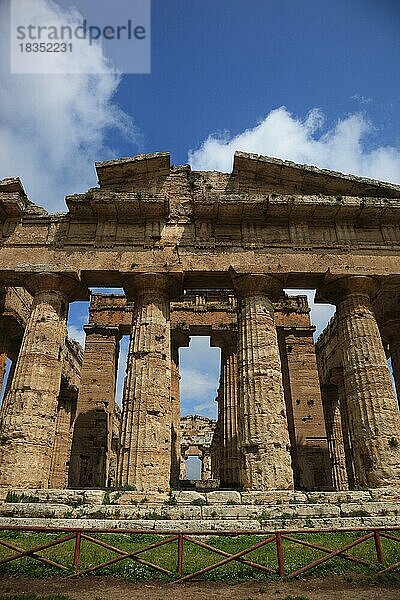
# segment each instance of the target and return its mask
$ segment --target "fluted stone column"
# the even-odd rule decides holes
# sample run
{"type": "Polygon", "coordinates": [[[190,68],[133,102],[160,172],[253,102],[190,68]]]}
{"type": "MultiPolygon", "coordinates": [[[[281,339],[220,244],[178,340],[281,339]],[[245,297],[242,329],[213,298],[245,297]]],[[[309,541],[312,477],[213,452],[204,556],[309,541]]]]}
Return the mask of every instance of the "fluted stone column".
{"type": "Polygon", "coordinates": [[[58,403],[58,407],[56,425],[56,430],[52,456],[49,487],[55,489],[62,489],[67,487],[68,481],[68,469],[67,465],[70,459],[71,451],[73,423],[73,419],[75,415],[78,391],[74,385],[66,388],[61,387],[58,403]]]}
{"type": "Polygon", "coordinates": [[[179,330],[173,330],[171,336],[171,409],[172,413],[171,436],[171,478],[170,482],[172,487],[179,486],[180,472],[181,450],[180,410],[180,382],[179,359],[179,348],[189,346],[189,335],[183,331],[179,330]]]}
{"type": "Polygon", "coordinates": [[[332,466],[332,481],[334,490],[339,491],[348,490],[349,488],[346,465],[346,460],[343,435],[340,403],[339,396],[338,385],[333,383],[321,386],[328,445],[332,466]]]}
{"type": "Polygon", "coordinates": [[[391,362],[397,397],[399,407],[400,405],[400,316],[398,314],[393,314],[385,321],[384,332],[389,345],[389,353],[391,358],[391,362]]]}
{"type": "Polygon", "coordinates": [[[281,365],[276,330],[274,322],[274,311],[272,302],[281,292],[281,284],[273,278],[265,275],[235,275],[232,279],[239,298],[238,321],[238,361],[239,389],[238,404],[241,459],[241,484],[245,489],[264,490],[293,489],[293,475],[291,463],[289,435],[282,381],[281,365]]]}
{"type": "Polygon", "coordinates": [[[400,485],[400,417],[379,330],[371,305],[371,297],[377,292],[378,284],[372,277],[351,276],[336,280],[328,285],[319,293],[322,298],[336,304],[338,325],[337,332],[339,346],[342,352],[343,378],[347,407],[356,486],[361,487],[376,487],[400,485]]]}
{"type": "Polygon", "coordinates": [[[116,384],[119,350],[120,332],[118,327],[108,326],[101,326],[89,324],[84,327],[86,336],[81,375],[81,381],[78,399],[71,454],[69,473],[69,487],[76,488],[87,488],[106,487],[108,479],[108,471],[111,449],[116,384]]]}
{"type": "Polygon", "coordinates": [[[7,410],[3,413],[0,428],[0,486],[11,486],[30,488],[49,488],[50,471],[56,424],[58,398],[60,387],[62,368],[61,353],[66,337],[66,323],[69,298],[78,290],[79,282],[71,276],[47,273],[42,275],[38,273],[27,278],[24,284],[33,297],[30,316],[26,326],[21,349],[18,358],[14,377],[7,399],[7,410]]]}
{"type": "Polygon", "coordinates": [[[222,486],[231,487],[236,487],[240,486],[239,467],[238,428],[238,409],[237,405],[238,399],[237,354],[237,335],[235,331],[229,330],[214,332],[211,337],[211,346],[221,347],[221,364],[220,387],[218,398],[218,418],[221,435],[219,443],[219,477],[222,486]]]}
{"type": "Polygon", "coordinates": [[[172,422],[171,383],[170,301],[171,295],[177,286],[176,279],[171,274],[142,274],[129,276],[123,284],[129,301],[135,300],[135,308],[131,338],[131,346],[128,361],[128,374],[127,393],[123,408],[121,449],[119,467],[119,485],[134,485],[137,489],[142,491],[162,489],[167,490],[170,484],[171,456],[171,426],[172,422]]]}

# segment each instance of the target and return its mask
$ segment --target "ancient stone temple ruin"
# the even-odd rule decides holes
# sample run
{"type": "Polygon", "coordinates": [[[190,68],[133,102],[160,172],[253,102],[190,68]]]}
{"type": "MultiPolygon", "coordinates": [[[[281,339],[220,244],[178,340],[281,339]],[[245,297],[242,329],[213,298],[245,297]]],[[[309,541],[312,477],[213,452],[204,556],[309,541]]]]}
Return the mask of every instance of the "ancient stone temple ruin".
{"type": "Polygon", "coordinates": [[[342,490],[400,485],[400,418],[396,396],[400,389],[400,186],[384,183],[237,151],[231,173],[195,172],[188,165],[173,167],[166,152],[95,164],[100,186],[66,198],[68,213],[52,215],[30,203],[18,178],[0,181],[2,233],[0,250],[1,302],[0,333],[1,373],[8,357],[11,362],[0,417],[0,488],[134,488],[140,491],[178,489],[185,478],[185,459],[197,455],[202,461],[202,479],[227,490],[342,490]],[[195,335],[210,336],[210,345],[220,348],[220,381],[217,395],[218,417],[215,423],[198,416],[181,416],[179,351],[195,335]],[[84,348],[68,338],[66,328],[69,302],[91,299],[84,348]],[[316,290],[316,302],[336,305],[336,314],[315,344],[307,296],[294,292],[299,289],[316,290]],[[130,340],[121,410],[114,401],[120,340],[125,334],[130,340]],[[89,293],[90,288],[123,288],[124,294],[89,293]]]}

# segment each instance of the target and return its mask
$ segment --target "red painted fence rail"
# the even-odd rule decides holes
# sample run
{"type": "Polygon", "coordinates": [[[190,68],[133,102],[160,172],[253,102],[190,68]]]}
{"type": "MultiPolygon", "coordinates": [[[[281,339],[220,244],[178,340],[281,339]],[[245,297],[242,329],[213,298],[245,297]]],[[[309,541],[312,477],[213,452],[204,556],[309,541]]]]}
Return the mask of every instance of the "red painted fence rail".
{"type": "Polygon", "coordinates": [[[129,559],[165,575],[173,577],[175,583],[191,580],[234,561],[264,572],[281,577],[292,578],[299,576],[326,562],[338,557],[369,568],[376,574],[394,573],[400,567],[400,561],[383,568],[384,558],[381,539],[387,539],[400,544],[400,526],[370,528],[333,528],[323,529],[311,528],[269,531],[263,530],[219,531],[215,530],[201,531],[176,531],[115,529],[117,528],[102,529],[14,526],[0,526],[0,546],[6,547],[15,553],[0,560],[1,565],[27,557],[37,560],[46,565],[53,567],[70,576],[75,577],[93,573],[118,562],[129,559]],[[285,567],[285,552],[283,540],[323,552],[325,555],[293,571],[288,571],[285,567]],[[183,575],[184,557],[184,544],[191,544],[221,556],[221,560],[199,570],[183,575]],[[96,534],[146,535],[160,536],[160,541],[154,542],[132,552],[128,552],[92,536],[96,534]],[[17,531],[23,533],[66,534],[59,538],[29,549],[24,549],[9,541],[1,539],[1,532],[17,531]],[[173,543],[177,541],[177,559],[175,572],[143,559],[140,555],[150,550],[173,543]],[[200,539],[210,537],[237,537],[240,536],[256,536],[262,539],[234,554],[213,546],[200,539]],[[113,558],[85,569],[80,569],[81,547],[82,540],[102,547],[116,554],[113,558]],[[299,534],[320,534],[345,533],[359,534],[354,540],[336,549],[328,548],[314,542],[294,537],[299,534]],[[38,553],[49,548],[66,543],[74,539],[74,546],[71,558],[71,568],[39,555],[38,553]],[[244,558],[247,554],[270,544],[275,546],[277,561],[277,570],[264,565],[244,558]],[[373,538],[376,557],[376,565],[348,553],[349,550],[373,538]]]}

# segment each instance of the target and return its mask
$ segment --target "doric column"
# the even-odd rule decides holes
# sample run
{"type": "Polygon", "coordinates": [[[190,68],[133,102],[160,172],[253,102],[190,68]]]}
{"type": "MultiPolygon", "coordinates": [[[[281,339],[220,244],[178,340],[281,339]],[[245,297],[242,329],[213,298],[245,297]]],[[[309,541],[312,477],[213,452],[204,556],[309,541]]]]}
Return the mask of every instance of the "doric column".
{"type": "Polygon", "coordinates": [[[328,441],[329,454],[331,459],[332,467],[332,482],[334,490],[340,491],[349,489],[349,485],[347,476],[346,461],[343,434],[341,412],[341,408],[339,396],[339,377],[342,376],[340,368],[340,373],[337,373],[334,380],[331,379],[330,384],[321,385],[322,402],[323,402],[326,430],[328,441]]]}
{"type": "Polygon", "coordinates": [[[108,464],[110,459],[117,371],[118,364],[120,333],[118,327],[94,325],[90,324],[84,327],[86,336],[81,375],[81,379],[73,437],[69,474],[69,487],[76,488],[87,488],[106,487],[108,478],[108,464]]]}
{"type": "Polygon", "coordinates": [[[181,447],[180,414],[180,383],[179,360],[179,348],[189,346],[189,334],[177,328],[171,332],[171,409],[172,413],[171,436],[171,478],[170,483],[173,488],[179,485],[180,473],[181,447]]]}
{"type": "Polygon", "coordinates": [[[128,375],[127,392],[123,407],[121,451],[119,465],[119,485],[130,484],[142,491],[162,489],[167,490],[170,484],[171,454],[171,427],[172,419],[171,396],[171,352],[170,329],[170,298],[178,283],[172,274],[140,274],[127,277],[124,283],[125,290],[129,301],[135,300],[135,310],[133,320],[130,351],[128,359],[128,375]]]}
{"type": "Polygon", "coordinates": [[[49,487],[56,489],[62,489],[67,487],[68,481],[68,469],[67,465],[70,459],[71,452],[73,421],[75,415],[76,409],[78,390],[75,386],[71,386],[65,387],[62,385],[60,392],[58,403],[55,438],[52,455],[51,469],[49,487]]]}
{"type": "Polygon", "coordinates": [[[325,286],[318,294],[324,299],[337,305],[337,324],[338,345],[342,353],[343,379],[349,424],[349,429],[355,476],[355,484],[359,487],[375,487],[400,485],[400,417],[379,330],[371,305],[371,297],[377,292],[378,284],[373,278],[361,276],[349,276],[334,281],[325,286]]]}
{"type": "Polygon", "coordinates": [[[400,315],[398,314],[391,314],[385,321],[383,331],[388,342],[394,381],[396,389],[398,404],[400,407],[400,315]]]}
{"type": "Polygon", "coordinates": [[[210,345],[221,348],[221,363],[220,386],[218,397],[218,416],[220,436],[219,445],[219,477],[222,486],[231,487],[236,487],[240,486],[239,467],[238,426],[238,412],[237,408],[238,394],[237,359],[237,332],[230,330],[213,332],[210,345]]]}
{"type": "Polygon", "coordinates": [[[28,277],[25,282],[25,286],[33,297],[30,316],[26,326],[13,380],[7,399],[7,411],[3,413],[0,428],[0,486],[13,486],[31,488],[47,488],[49,483],[52,453],[54,443],[58,398],[60,387],[62,368],[61,353],[66,337],[66,323],[69,298],[79,290],[79,283],[75,277],[63,274],[39,273],[28,277]]]}
{"type": "Polygon", "coordinates": [[[281,292],[281,284],[272,277],[264,275],[243,275],[232,277],[239,298],[238,321],[238,361],[239,389],[238,404],[241,459],[241,485],[246,489],[264,490],[293,489],[293,479],[288,428],[282,381],[281,365],[276,330],[274,322],[274,311],[272,302],[281,292]]]}

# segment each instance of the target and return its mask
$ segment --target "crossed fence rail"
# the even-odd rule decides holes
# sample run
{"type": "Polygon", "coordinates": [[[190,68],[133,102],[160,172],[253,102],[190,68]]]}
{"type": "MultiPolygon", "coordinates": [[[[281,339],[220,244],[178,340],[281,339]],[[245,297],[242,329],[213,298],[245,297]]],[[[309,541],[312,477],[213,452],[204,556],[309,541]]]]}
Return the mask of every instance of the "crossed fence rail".
{"type": "Polygon", "coordinates": [[[339,558],[367,567],[374,574],[394,573],[400,566],[400,561],[382,568],[385,562],[382,539],[386,539],[400,544],[400,526],[369,528],[335,528],[323,529],[311,528],[269,531],[261,530],[225,531],[178,531],[111,529],[57,528],[18,526],[0,526],[0,545],[15,553],[0,560],[0,566],[24,558],[30,558],[57,569],[71,577],[76,577],[96,572],[124,560],[131,560],[172,578],[175,584],[197,578],[213,570],[233,562],[237,562],[272,575],[289,578],[294,578],[303,574],[326,562],[339,558]],[[184,575],[184,545],[190,544],[224,557],[212,564],[184,575]],[[284,541],[299,545],[322,552],[323,556],[291,571],[285,567],[285,556],[284,541]],[[98,538],[92,536],[96,534],[141,535],[160,536],[160,540],[129,552],[98,538]],[[61,537],[28,549],[24,549],[9,541],[1,538],[1,533],[8,531],[27,533],[66,534],[61,537]],[[258,536],[261,540],[235,553],[225,551],[201,540],[212,536],[223,537],[258,536]],[[140,555],[155,549],[177,542],[176,561],[176,570],[172,571],[162,566],[144,559],[140,555]],[[317,543],[293,536],[301,534],[327,534],[331,533],[344,533],[359,534],[355,539],[336,549],[329,548],[317,543]],[[89,543],[102,547],[115,554],[114,557],[81,570],[81,544],[83,540],[89,543]],[[43,551],[74,540],[71,552],[71,565],[67,566],[38,554],[43,551]],[[275,548],[277,567],[273,568],[244,557],[250,553],[272,544],[275,548]],[[368,540],[373,540],[376,559],[376,563],[370,562],[347,552],[368,540]]]}

